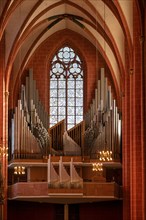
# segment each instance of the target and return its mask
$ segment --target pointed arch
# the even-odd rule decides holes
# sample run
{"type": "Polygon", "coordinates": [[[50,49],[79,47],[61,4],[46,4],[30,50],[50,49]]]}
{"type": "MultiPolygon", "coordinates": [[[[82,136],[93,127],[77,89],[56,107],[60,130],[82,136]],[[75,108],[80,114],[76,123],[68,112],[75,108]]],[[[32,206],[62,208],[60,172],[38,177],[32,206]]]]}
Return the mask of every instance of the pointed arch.
{"type": "Polygon", "coordinates": [[[65,119],[66,123],[66,128],[68,129],[74,126],[83,120],[83,74],[83,64],[81,59],[74,49],[67,44],[65,44],[55,53],[51,63],[49,74],[50,89],[49,92],[50,92],[49,96],[50,116],[50,127],[62,120],[65,119]]]}

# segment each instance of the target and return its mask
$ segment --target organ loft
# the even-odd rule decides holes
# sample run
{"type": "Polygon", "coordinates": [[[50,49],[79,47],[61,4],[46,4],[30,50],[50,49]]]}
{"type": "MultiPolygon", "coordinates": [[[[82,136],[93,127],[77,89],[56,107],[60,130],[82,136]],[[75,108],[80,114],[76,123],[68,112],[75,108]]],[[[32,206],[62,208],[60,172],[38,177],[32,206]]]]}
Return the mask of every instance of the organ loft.
{"type": "Polygon", "coordinates": [[[99,0],[0,0],[0,7],[0,220],[49,220],[146,220],[146,171],[146,149],[145,145],[146,113],[145,105],[146,101],[146,48],[145,44],[146,24],[146,6],[144,0],[121,0],[115,1],[99,0]]]}
{"type": "MultiPolygon", "coordinates": [[[[104,68],[101,68],[94,92],[94,97],[87,113],[83,116],[79,113],[81,120],[73,126],[67,122],[72,121],[71,111],[67,112],[70,117],[68,121],[64,118],[62,120],[54,114],[55,106],[52,112],[54,120],[50,119],[41,102],[33,74],[33,69],[29,69],[23,85],[20,85],[20,94],[15,108],[11,114],[9,131],[11,137],[9,151],[8,179],[9,183],[8,190],[8,199],[13,200],[17,200],[50,202],[59,200],[63,204],[65,200],[65,211],[67,216],[70,202],[90,202],[106,200],[122,200],[122,178],[121,155],[121,115],[117,108],[116,101],[112,94],[111,87],[105,74],[104,68]],[[48,125],[54,123],[51,127],[48,125]]],[[[71,87],[74,82],[79,85],[76,89],[80,98],[74,97],[80,103],[76,103],[82,111],[81,105],[82,89],[81,83],[83,74],[77,76],[78,66],[75,66],[74,70],[75,76],[71,74],[71,87]]],[[[51,72],[55,71],[54,80],[52,78],[53,89],[50,96],[53,98],[52,106],[57,104],[55,95],[56,87],[53,86],[56,82],[63,87],[63,77],[58,77],[60,70],[56,73],[57,66],[51,72]]],[[[57,107],[62,109],[64,98],[64,92],[65,88],[59,90],[62,95],[61,105],[57,107]]],[[[65,56],[69,49],[66,45],[63,56],[65,56]]],[[[67,95],[73,97],[72,90],[67,95]]],[[[61,113],[60,117],[65,117],[61,113]]]]}

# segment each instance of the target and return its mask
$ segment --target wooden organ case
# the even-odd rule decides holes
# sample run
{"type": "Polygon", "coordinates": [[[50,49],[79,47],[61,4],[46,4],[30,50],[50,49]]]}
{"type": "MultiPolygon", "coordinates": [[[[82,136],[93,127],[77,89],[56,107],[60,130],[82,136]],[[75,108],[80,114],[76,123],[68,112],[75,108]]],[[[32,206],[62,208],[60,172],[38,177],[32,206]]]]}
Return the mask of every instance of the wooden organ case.
{"type": "Polygon", "coordinates": [[[20,200],[33,200],[49,202],[64,202],[64,197],[67,204],[72,200],[76,203],[81,202],[88,202],[108,199],[121,199],[121,115],[118,111],[115,100],[113,98],[110,85],[108,84],[108,80],[105,76],[103,67],[101,70],[101,76],[97,83],[95,91],[95,96],[89,110],[84,116],[84,120],[68,131],[65,130],[64,119],[49,129],[49,115],[45,110],[39,98],[39,93],[36,87],[36,83],[33,78],[33,70],[30,68],[25,84],[21,86],[20,98],[16,107],[15,107],[9,131],[10,140],[9,153],[9,162],[8,169],[9,177],[8,198],[20,200]],[[97,165],[102,163],[102,169],[94,171],[93,164],[97,165]],[[111,158],[108,157],[107,152],[112,154],[111,158]],[[103,155],[106,151],[106,156],[103,161],[103,155]]]}

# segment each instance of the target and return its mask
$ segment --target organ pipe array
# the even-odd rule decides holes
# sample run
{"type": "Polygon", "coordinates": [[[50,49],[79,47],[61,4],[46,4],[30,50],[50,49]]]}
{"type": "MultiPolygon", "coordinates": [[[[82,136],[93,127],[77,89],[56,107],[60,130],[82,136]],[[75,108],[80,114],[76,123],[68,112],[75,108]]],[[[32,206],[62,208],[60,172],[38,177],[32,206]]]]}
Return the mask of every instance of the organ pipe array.
{"type": "Polygon", "coordinates": [[[49,155],[48,162],[48,187],[51,188],[60,188],[58,187],[67,188],[75,187],[78,188],[82,188],[83,186],[83,180],[79,175],[77,172],[75,167],[73,163],[73,159],[72,157],[69,165],[70,167],[70,172],[68,173],[62,160],[62,156],[60,156],[59,162],[58,164],[59,168],[58,172],[56,171],[52,162],[51,161],[51,155],[49,155]]]}
{"type": "Polygon", "coordinates": [[[33,79],[33,71],[29,69],[29,76],[26,77],[26,80],[25,85],[21,85],[21,89],[20,98],[18,101],[18,105],[15,107],[13,116],[11,120],[11,157],[14,158],[36,158],[41,157],[45,155],[48,155],[50,148],[50,140],[47,129],[48,127],[48,115],[45,111],[43,106],[40,100],[39,101],[38,91],[36,88],[36,83],[33,79]]]}
{"type": "Polygon", "coordinates": [[[92,158],[99,157],[101,151],[111,151],[114,159],[120,159],[121,149],[121,116],[116,105],[116,101],[113,97],[111,90],[111,86],[108,83],[107,77],[105,77],[104,68],[101,68],[101,76],[99,80],[97,82],[97,86],[95,90],[95,97],[93,100],[89,110],[86,114],[85,117],[85,128],[86,126],[85,135],[85,153],[86,155],[90,155],[92,158]]]}
{"type": "Polygon", "coordinates": [[[53,127],[48,129],[49,120],[48,113],[46,113],[42,104],[39,98],[38,91],[36,87],[36,83],[33,79],[33,71],[29,69],[29,74],[26,78],[26,82],[21,87],[20,98],[16,107],[15,107],[13,116],[11,120],[11,158],[38,158],[49,155],[50,153],[54,155],[66,155],[71,156],[90,155],[91,158],[96,158],[101,155],[101,151],[111,151],[113,159],[120,159],[121,149],[121,116],[116,105],[116,101],[113,97],[111,90],[111,86],[108,84],[108,80],[105,76],[103,67],[101,70],[101,76],[97,83],[95,90],[95,98],[93,99],[89,110],[84,117],[84,120],[73,128],[68,131],[65,131],[64,120],[58,123],[53,127]]]}
{"type": "Polygon", "coordinates": [[[84,145],[84,129],[85,131],[84,121],[81,122],[76,125],[72,128],[66,131],[65,130],[65,120],[62,120],[55,125],[48,129],[49,134],[51,138],[51,145],[52,153],[59,154],[61,155],[62,153],[65,155],[70,155],[74,156],[81,155],[81,151],[83,151],[84,145]]]}

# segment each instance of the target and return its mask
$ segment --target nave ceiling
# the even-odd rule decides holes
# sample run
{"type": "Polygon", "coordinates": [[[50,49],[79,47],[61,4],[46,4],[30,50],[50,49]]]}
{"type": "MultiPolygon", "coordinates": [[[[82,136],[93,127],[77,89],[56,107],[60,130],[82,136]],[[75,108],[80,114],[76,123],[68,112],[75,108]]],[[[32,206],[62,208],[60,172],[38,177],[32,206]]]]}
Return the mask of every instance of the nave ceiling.
{"type": "Polygon", "coordinates": [[[21,68],[23,69],[33,53],[45,40],[55,33],[62,30],[67,29],[78,33],[90,41],[102,55],[115,79],[119,92],[121,89],[121,83],[124,78],[125,72],[125,45],[129,46],[127,49],[130,57],[132,52],[133,20],[133,12],[132,10],[133,0],[121,0],[117,1],[101,0],[8,0],[10,1],[0,0],[0,7],[1,18],[0,23],[1,27],[0,36],[0,40],[5,35],[5,54],[6,80],[7,78],[6,90],[9,86],[10,77],[12,69],[16,76],[21,68]]]}

